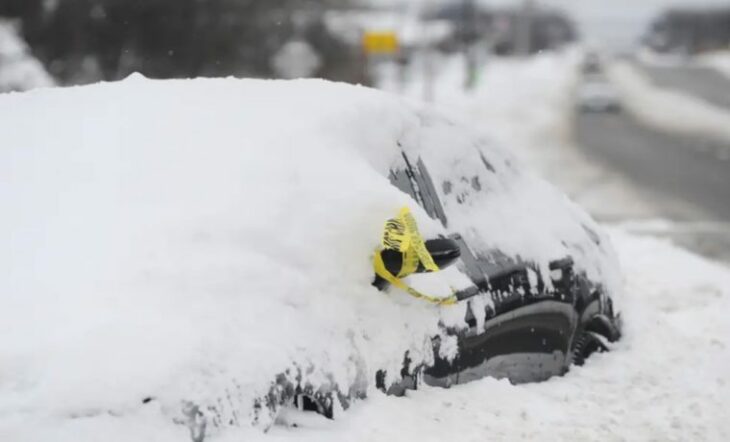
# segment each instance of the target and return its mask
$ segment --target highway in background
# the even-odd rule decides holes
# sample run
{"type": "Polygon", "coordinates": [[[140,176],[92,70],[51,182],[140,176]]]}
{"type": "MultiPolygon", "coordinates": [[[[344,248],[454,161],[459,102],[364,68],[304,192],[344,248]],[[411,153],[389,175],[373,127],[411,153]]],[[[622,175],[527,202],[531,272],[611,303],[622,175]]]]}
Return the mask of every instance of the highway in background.
{"type": "MultiPolygon", "coordinates": [[[[576,142],[590,157],[603,165],[624,175],[637,190],[656,203],[660,212],[656,216],[677,222],[672,232],[662,232],[680,244],[713,258],[718,258],[730,263],[730,141],[713,139],[700,136],[686,136],[667,133],[646,127],[624,112],[614,113],[594,113],[578,112],[575,119],[576,142]]],[[[657,85],[690,94],[730,110],[730,81],[708,69],[663,67],[659,68],[644,68],[657,85]]]]}

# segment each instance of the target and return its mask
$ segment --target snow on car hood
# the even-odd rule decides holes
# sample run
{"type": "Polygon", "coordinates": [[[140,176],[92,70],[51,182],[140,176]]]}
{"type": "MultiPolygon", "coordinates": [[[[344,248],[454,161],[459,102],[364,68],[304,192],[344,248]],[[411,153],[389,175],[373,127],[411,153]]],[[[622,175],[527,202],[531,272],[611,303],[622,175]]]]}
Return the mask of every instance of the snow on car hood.
{"type": "MultiPolygon", "coordinates": [[[[416,301],[399,292],[381,293],[372,287],[372,257],[385,221],[406,204],[413,210],[426,237],[443,231],[416,203],[389,183],[386,173],[399,155],[398,145],[431,161],[437,185],[453,176],[479,176],[485,190],[461,205],[440,189],[445,205],[454,211],[448,229],[542,266],[573,251],[581,268],[615,288],[613,257],[586,232],[597,230],[590,219],[547,184],[524,172],[510,154],[461,124],[398,98],[364,88],[318,81],[204,80],[154,81],[135,76],[119,83],[37,91],[0,97],[0,204],[2,208],[0,246],[0,414],[27,426],[26,417],[45,422],[56,418],[133,415],[145,398],[156,398],[165,417],[175,416],[184,401],[218,405],[223,397],[233,417],[246,415],[253,399],[265,393],[276,374],[292,366],[315,367],[310,376],[331,376],[344,386],[383,367],[397,375],[406,349],[416,362],[429,357],[431,336],[439,333],[438,322],[456,326],[463,321],[466,306],[438,307],[416,301]],[[482,155],[497,172],[485,168],[482,155]]],[[[452,285],[465,284],[465,277],[453,268],[442,276],[452,285]]]]}

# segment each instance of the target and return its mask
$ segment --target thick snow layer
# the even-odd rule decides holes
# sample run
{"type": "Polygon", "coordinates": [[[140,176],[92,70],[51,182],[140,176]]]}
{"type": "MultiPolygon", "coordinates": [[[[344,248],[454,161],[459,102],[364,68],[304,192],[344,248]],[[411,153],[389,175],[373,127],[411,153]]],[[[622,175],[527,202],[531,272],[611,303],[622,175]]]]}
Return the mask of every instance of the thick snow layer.
{"type": "Polygon", "coordinates": [[[54,81],[39,61],[30,54],[27,46],[18,34],[16,27],[12,22],[0,18],[0,92],[23,91],[39,87],[49,87],[54,85],[54,81]]]}
{"type": "MultiPolygon", "coordinates": [[[[598,230],[591,220],[548,184],[527,174],[510,154],[468,128],[437,113],[367,89],[318,81],[275,82],[242,80],[151,81],[135,75],[123,82],[75,88],[40,90],[0,97],[0,126],[3,138],[0,166],[0,229],[8,234],[0,238],[0,429],[4,440],[85,439],[104,436],[162,440],[186,435],[186,427],[173,425],[187,401],[212,408],[222,421],[247,426],[254,399],[266,393],[276,375],[296,365],[312,383],[334,382],[344,387],[373,377],[378,368],[397,374],[406,349],[415,363],[429,356],[431,337],[439,333],[438,322],[458,326],[463,322],[465,305],[442,309],[411,299],[395,290],[385,295],[370,286],[373,274],[370,260],[385,222],[405,204],[412,208],[426,237],[443,232],[413,201],[388,183],[387,172],[399,157],[398,143],[413,157],[422,156],[437,184],[450,179],[454,193],[439,190],[450,218],[449,229],[546,268],[548,261],[572,253],[578,266],[618,295],[620,281],[606,240],[597,248],[588,230],[598,230]],[[480,157],[488,160],[495,172],[489,174],[480,157]]],[[[464,286],[466,278],[453,268],[421,289],[464,286]]]]}
{"type": "Polygon", "coordinates": [[[634,116],[643,122],[664,131],[698,134],[717,137],[723,139],[730,139],[730,112],[725,109],[715,106],[700,99],[678,92],[660,88],[652,84],[648,78],[628,63],[619,62],[609,67],[607,74],[617,87],[621,95],[623,104],[634,116]]]}

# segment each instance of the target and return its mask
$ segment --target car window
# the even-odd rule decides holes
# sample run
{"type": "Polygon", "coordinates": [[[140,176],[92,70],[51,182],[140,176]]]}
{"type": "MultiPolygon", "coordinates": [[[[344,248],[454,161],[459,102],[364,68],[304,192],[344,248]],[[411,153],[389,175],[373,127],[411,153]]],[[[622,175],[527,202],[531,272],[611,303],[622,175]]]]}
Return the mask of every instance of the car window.
{"type": "Polygon", "coordinates": [[[445,213],[437,194],[430,176],[423,161],[419,158],[414,165],[405,153],[402,153],[402,159],[390,172],[390,180],[393,185],[402,191],[408,194],[416,200],[432,218],[440,220],[443,226],[446,227],[448,223],[445,213]]]}
{"type": "MultiPolygon", "coordinates": [[[[462,171],[458,174],[452,173],[439,177],[443,198],[458,205],[469,204],[478,194],[494,191],[494,181],[489,178],[498,172],[493,163],[486,158],[482,152],[477,151],[472,160],[471,167],[454,167],[453,171],[462,171]]],[[[467,266],[466,271],[475,283],[481,286],[485,281],[495,277],[501,277],[525,266],[524,262],[520,261],[518,257],[508,256],[500,250],[485,248],[482,244],[488,243],[484,237],[481,241],[468,241],[459,237],[460,246],[469,250],[468,256],[463,260],[467,266]]],[[[417,175],[426,200],[430,199],[434,201],[434,208],[426,207],[429,214],[433,212],[439,214],[433,218],[448,219],[443,203],[439,198],[439,194],[434,187],[433,181],[423,158],[418,158],[416,165],[417,175]]]]}
{"type": "Polygon", "coordinates": [[[421,158],[419,158],[416,165],[416,171],[415,176],[423,197],[427,212],[433,217],[440,220],[445,228],[449,224],[442,205],[434,186],[430,175],[426,167],[421,158]]]}

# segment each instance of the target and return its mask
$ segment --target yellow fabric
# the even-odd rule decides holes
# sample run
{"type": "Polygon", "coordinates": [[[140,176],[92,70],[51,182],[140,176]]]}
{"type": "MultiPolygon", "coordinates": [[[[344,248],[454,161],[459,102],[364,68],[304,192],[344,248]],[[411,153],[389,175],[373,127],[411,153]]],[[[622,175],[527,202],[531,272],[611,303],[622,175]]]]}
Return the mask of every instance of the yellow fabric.
{"type": "Polygon", "coordinates": [[[441,305],[451,305],[458,301],[454,295],[445,298],[426,295],[405,284],[401,279],[415,272],[421,263],[428,272],[434,272],[440,270],[427,250],[414,218],[408,207],[403,207],[397,217],[386,221],[381,247],[376,250],[374,258],[374,267],[375,273],[396,287],[417,298],[441,305]],[[382,250],[392,250],[401,252],[403,256],[403,263],[399,272],[395,275],[388,271],[381,256],[382,250]]]}

